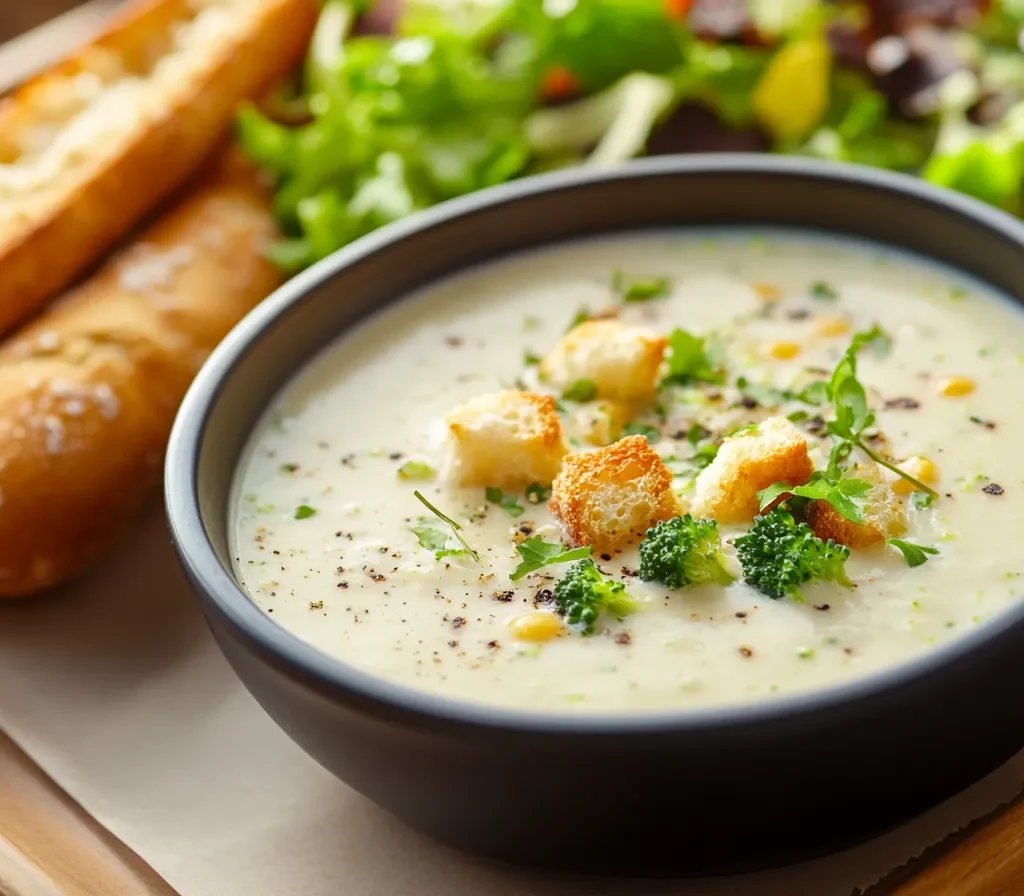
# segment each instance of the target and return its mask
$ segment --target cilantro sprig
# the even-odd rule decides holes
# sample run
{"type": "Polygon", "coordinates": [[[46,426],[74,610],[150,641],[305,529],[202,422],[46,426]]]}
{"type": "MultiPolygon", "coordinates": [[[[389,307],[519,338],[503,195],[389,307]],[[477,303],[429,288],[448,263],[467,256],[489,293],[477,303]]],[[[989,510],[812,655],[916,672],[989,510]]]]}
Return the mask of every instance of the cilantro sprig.
{"type": "Polygon", "coordinates": [[[562,544],[545,542],[539,535],[535,535],[523,543],[518,545],[516,549],[522,559],[518,566],[510,575],[511,581],[517,581],[529,573],[548,565],[566,563],[589,558],[592,550],[590,546],[586,546],[573,549],[566,549],[562,544]]]}
{"type": "MultiPolygon", "coordinates": [[[[449,526],[453,535],[462,546],[462,550],[476,562],[480,564],[480,557],[477,551],[470,546],[462,534],[462,528],[459,524],[439,510],[424,497],[420,491],[416,490],[413,494],[431,513],[441,521],[449,526]]],[[[446,549],[447,537],[440,547],[429,546],[423,542],[424,536],[417,529],[423,530],[427,527],[422,526],[411,528],[419,540],[421,545],[437,552],[437,558],[456,555],[463,552],[459,551],[450,551],[446,549]]]]}
{"type": "Polygon", "coordinates": [[[683,329],[675,328],[668,337],[667,373],[661,384],[689,385],[695,382],[722,384],[725,380],[725,373],[720,352],[715,344],[708,344],[704,337],[697,337],[683,329]]]}

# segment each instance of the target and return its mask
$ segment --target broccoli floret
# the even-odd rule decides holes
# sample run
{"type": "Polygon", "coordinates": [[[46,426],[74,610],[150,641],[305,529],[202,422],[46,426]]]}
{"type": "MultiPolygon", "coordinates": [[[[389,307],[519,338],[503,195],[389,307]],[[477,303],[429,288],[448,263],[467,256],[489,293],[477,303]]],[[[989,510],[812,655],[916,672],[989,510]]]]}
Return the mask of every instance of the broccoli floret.
{"type": "Polygon", "coordinates": [[[648,530],[639,550],[639,575],[645,581],[658,581],[671,588],[678,588],[712,582],[724,585],[731,583],[735,577],[725,566],[726,560],[722,553],[722,545],[716,522],[710,519],[695,519],[688,514],[659,523],[648,530]]]}
{"type": "Polygon", "coordinates": [[[601,611],[609,613],[621,619],[636,609],[637,603],[626,593],[624,584],[605,579],[590,558],[573,564],[561,580],[556,583],[554,593],[557,610],[571,624],[581,624],[583,634],[592,634],[601,611]]]}
{"type": "Polygon", "coordinates": [[[749,533],[737,539],[735,543],[746,581],[773,599],[780,599],[787,596],[799,598],[799,586],[813,579],[834,581],[846,587],[853,587],[846,574],[844,564],[849,555],[849,549],[830,540],[826,542],[815,536],[810,527],[803,523],[797,524],[789,512],[779,508],[756,519],[749,533]]]}

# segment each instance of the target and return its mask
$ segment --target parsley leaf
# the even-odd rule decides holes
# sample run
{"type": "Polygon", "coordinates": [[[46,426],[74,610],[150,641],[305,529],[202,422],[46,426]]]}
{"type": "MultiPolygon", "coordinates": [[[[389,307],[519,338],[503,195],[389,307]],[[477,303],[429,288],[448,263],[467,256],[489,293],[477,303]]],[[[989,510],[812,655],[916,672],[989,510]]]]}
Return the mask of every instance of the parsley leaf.
{"type": "Polygon", "coordinates": [[[525,366],[536,366],[540,364],[543,359],[541,356],[529,350],[525,350],[523,357],[523,362],[525,366]]]}
{"type": "Polygon", "coordinates": [[[910,503],[913,508],[918,509],[923,509],[928,507],[933,503],[934,495],[924,492],[915,490],[910,497],[910,503]]]}
{"type": "Polygon", "coordinates": [[[410,527],[410,530],[416,535],[419,545],[427,550],[438,551],[445,549],[448,539],[448,535],[428,524],[431,522],[429,518],[421,518],[420,525],[410,527]]]}
{"type": "Polygon", "coordinates": [[[670,295],[673,281],[669,276],[638,276],[628,275],[617,269],[612,272],[611,285],[612,291],[627,303],[636,303],[665,298],[670,295]]]}
{"type": "Polygon", "coordinates": [[[296,508],[294,517],[297,520],[307,519],[317,514],[317,509],[305,504],[301,504],[296,508]]]}
{"type": "Polygon", "coordinates": [[[937,492],[883,457],[866,444],[862,437],[863,432],[875,422],[875,414],[868,409],[866,391],[857,378],[857,353],[867,346],[874,346],[876,351],[888,352],[892,341],[876,323],[870,330],[856,334],[844,355],[837,365],[828,384],[828,394],[834,408],[835,419],[827,425],[830,433],[858,448],[874,461],[905,479],[917,488],[937,498],[937,492]]]}
{"type": "Polygon", "coordinates": [[[540,504],[546,502],[551,496],[553,490],[549,487],[543,486],[539,483],[534,482],[525,488],[525,494],[528,502],[532,504],[540,504]]]}
{"type": "Polygon", "coordinates": [[[939,552],[937,548],[918,545],[896,538],[887,539],[887,544],[894,546],[902,553],[909,567],[914,567],[919,566],[927,562],[928,555],[938,555],[939,552]]]}
{"type": "Polygon", "coordinates": [[[572,330],[581,324],[586,322],[592,318],[591,311],[585,306],[581,306],[577,311],[571,320],[567,328],[567,332],[572,330]]]}
{"type": "Polygon", "coordinates": [[[668,372],[662,383],[686,385],[696,382],[703,382],[721,384],[725,378],[720,359],[713,357],[717,353],[706,346],[704,337],[697,337],[678,327],[670,333],[668,338],[669,348],[667,360],[668,372]]]}
{"type": "Polygon", "coordinates": [[[598,392],[597,385],[593,380],[587,379],[581,379],[575,381],[564,390],[562,394],[562,398],[569,401],[580,402],[590,401],[596,397],[598,392]]]}
{"type": "Polygon", "coordinates": [[[823,500],[831,505],[849,521],[860,524],[864,522],[863,507],[865,496],[872,486],[866,480],[855,478],[832,480],[819,471],[805,485],[795,486],[782,482],[777,482],[765,489],[758,492],[759,507],[762,510],[784,494],[811,500],[823,500]]]}
{"type": "Polygon", "coordinates": [[[504,493],[499,487],[487,487],[485,490],[485,495],[488,502],[497,504],[503,508],[510,516],[515,517],[521,516],[524,512],[523,506],[519,504],[515,495],[504,493]]]}
{"type": "Polygon", "coordinates": [[[462,534],[462,527],[456,522],[432,505],[417,489],[413,495],[429,510],[440,520],[448,525],[451,529],[455,537],[462,546],[466,553],[470,556],[478,563],[480,562],[479,554],[468,544],[462,534]]]}
{"type": "Polygon", "coordinates": [[[649,443],[655,443],[660,440],[661,435],[660,431],[655,427],[651,425],[634,422],[630,422],[624,427],[623,432],[626,435],[642,435],[646,437],[649,443]]]}
{"type": "Polygon", "coordinates": [[[838,298],[838,291],[827,282],[819,280],[810,285],[810,293],[811,297],[817,300],[833,300],[838,298]]]}
{"type": "Polygon", "coordinates": [[[520,563],[510,575],[510,579],[515,581],[532,572],[547,565],[565,563],[589,558],[592,550],[590,546],[567,550],[561,543],[546,543],[539,535],[535,535],[515,548],[522,558],[520,563]]]}

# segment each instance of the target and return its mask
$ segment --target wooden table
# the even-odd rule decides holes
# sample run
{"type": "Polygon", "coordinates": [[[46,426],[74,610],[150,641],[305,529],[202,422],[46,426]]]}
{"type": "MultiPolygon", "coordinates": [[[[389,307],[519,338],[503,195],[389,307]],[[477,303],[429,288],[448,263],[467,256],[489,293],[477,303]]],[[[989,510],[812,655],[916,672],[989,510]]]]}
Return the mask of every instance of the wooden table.
{"type": "MultiPolygon", "coordinates": [[[[36,766],[11,740],[0,732],[0,896],[175,896],[175,892],[146,863],[96,822],[36,766]]],[[[1024,896],[1024,802],[1024,798],[992,818],[981,820],[890,875],[867,896],[1024,896]]],[[[0,0],[0,42],[57,14],[66,12],[44,30],[0,47],[0,93],[44,62],[72,48],[119,0],[23,0],[0,0]]]]}

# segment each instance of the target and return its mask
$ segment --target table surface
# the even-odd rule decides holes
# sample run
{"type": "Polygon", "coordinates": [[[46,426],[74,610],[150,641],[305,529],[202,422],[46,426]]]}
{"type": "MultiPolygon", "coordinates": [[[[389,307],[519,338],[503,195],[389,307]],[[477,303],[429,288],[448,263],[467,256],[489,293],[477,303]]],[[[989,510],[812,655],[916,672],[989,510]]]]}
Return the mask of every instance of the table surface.
{"type": "MultiPolygon", "coordinates": [[[[98,824],[35,765],[10,739],[0,732],[0,896],[94,896],[98,891],[110,896],[176,896],[173,890],[139,857],[98,824]]],[[[870,896],[1017,896],[1024,893],[1024,851],[1019,848],[1024,836],[1024,798],[991,818],[984,819],[926,852],[923,856],[891,874],[871,891],[870,896]]],[[[82,4],[81,0],[34,0],[30,3],[2,3],[0,10],[0,43],[82,4]]],[[[46,51],[52,51],[67,37],[55,31],[45,34],[46,51]]],[[[25,61],[0,52],[0,76],[5,66],[21,66],[25,61]]],[[[64,31],[85,21],[80,9],[66,23],[64,31]]],[[[21,54],[41,44],[21,41],[21,54]]],[[[93,0],[95,6],[116,5],[117,0],[93,0]]]]}

